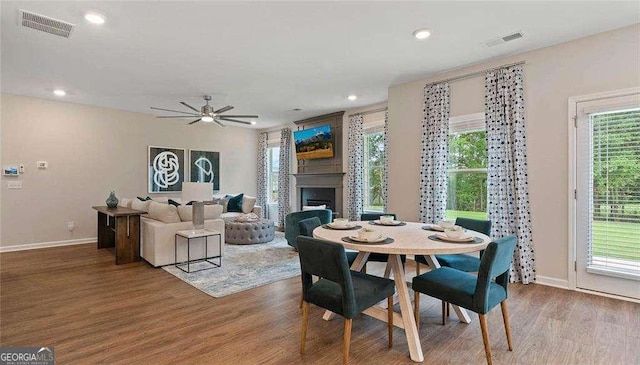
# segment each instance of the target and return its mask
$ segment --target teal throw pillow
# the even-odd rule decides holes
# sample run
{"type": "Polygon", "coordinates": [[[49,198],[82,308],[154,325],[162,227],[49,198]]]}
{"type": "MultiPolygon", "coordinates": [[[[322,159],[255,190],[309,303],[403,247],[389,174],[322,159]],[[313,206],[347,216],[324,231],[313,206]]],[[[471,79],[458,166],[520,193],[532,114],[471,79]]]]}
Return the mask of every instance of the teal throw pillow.
{"type": "Polygon", "coordinates": [[[228,200],[227,207],[227,212],[238,212],[242,213],[242,211],[243,193],[239,194],[239,195],[232,197],[228,200]]]}

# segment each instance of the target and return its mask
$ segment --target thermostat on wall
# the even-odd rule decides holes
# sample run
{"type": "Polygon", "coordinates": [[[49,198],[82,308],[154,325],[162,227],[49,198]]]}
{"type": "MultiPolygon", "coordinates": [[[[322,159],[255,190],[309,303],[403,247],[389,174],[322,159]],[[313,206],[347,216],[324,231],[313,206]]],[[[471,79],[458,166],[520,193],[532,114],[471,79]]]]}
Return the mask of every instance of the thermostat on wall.
{"type": "Polygon", "coordinates": [[[46,169],[48,167],[48,163],[45,161],[37,161],[37,168],[40,169],[46,169]]]}

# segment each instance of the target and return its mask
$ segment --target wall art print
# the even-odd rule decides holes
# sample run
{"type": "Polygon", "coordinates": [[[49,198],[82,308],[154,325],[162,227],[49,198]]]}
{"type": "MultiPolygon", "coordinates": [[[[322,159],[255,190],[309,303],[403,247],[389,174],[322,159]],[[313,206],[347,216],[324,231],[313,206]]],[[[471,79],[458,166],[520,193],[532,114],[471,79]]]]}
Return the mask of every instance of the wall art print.
{"type": "Polygon", "coordinates": [[[220,190],[219,184],[220,180],[219,169],[219,152],[194,150],[190,150],[190,182],[198,182],[213,183],[213,190],[216,191],[220,190]]]}
{"type": "Polygon", "coordinates": [[[185,181],[185,149],[153,146],[149,146],[148,151],[148,193],[175,192],[180,192],[182,189],[182,182],[185,181]]]}

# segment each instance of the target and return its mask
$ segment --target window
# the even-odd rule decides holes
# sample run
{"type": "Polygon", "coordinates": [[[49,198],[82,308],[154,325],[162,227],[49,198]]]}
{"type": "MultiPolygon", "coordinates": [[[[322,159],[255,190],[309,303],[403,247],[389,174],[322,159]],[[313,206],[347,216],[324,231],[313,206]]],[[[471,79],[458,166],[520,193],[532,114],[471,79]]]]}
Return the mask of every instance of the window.
{"type": "Polygon", "coordinates": [[[384,154],[384,124],[377,123],[374,125],[366,126],[364,132],[364,150],[363,183],[363,210],[373,212],[382,212],[384,208],[383,205],[383,192],[384,154]]]}
{"type": "Polygon", "coordinates": [[[480,219],[487,219],[486,209],[487,205],[487,158],[485,122],[483,113],[465,116],[450,118],[449,155],[446,218],[451,219],[462,217],[480,219]]]}
{"type": "Polygon", "coordinates": [[[278,198],[278,183],[279,165],[279,161],[280,147],[270,147],[267,149],[268,161],[267,179],[268,181],[268,202],[271,203],[277,202],[278,198]]]}

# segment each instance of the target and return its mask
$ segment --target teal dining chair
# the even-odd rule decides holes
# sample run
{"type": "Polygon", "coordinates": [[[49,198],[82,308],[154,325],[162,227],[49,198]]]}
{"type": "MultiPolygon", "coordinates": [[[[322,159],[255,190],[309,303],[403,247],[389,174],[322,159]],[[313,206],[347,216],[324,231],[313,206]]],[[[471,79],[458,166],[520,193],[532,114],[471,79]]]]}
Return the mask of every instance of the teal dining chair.
{"type": "Polygon", "coordinates": [[[487,328],[486,314],[497,304],[501,305],[504,324],[509,350],[513,351],[506,300],[508,296],[509,270],[517,240],[515,236],[510,236],[490,242],[481,258],[477,276],[466,272],[447,267],[442,267],[414,277],[412,283],[412,287],[415,293],[414,306],[416,324],[419,325],[419,306],[420,292],[449,303],[465,308],[478,314],[479,318],[487,362],[491,365],[491,351],[487,328]]]}
{"type": "MultiPolygon", "coordinates": [[[[455,269],[466,272],[477,272],[480,265],[480,258],[482,255],[483,251],[480,251],[479,257],[463,254],[436,255],[437,260],[441,266],[454,268],[455,269]]],[[[464,228],[478,232],[488,236],[491,234],[491,221],[459,217],[455,220],[455,224],[464,228]]],[[[423,255],[416,255],[415,259],[416,263],[416,275],[420,275],[420,264],[429,265],[423,255]]],[[[449,314],[449,307],[447,303],[443,301],[442,304],[442,324],[444,325],[449,314]]]]}
{"type": "Polygon", "coordinates": [[[323,225],[324,224],[332,222],[332,211],[327,209],[321,209],[319,210],[314,210],[295,212],[290,213],[285,216],[284,225],[285,233],[285,237],[289,245],[296,248],[296,239],[299,234],[300,236],[299,225],[299,221],[309,218],[314,217],[318,217],[323,225]]]}
{"type": "Polygon", "coordinates": [[[388,308],[388,325],[389,347],[393,345],[393,296],[395,292],[395,284],[392,280],[350,270],[348,265],[344,247],[337,243],[300,236],[297,239],[297,244],[302,276],[303,312],[300,354],[304,354],[310,303],[345,317],[343,341],[343,364],[348,364],[352,323],[352,319],[368,308],[387,298],[388,308]],[[313,283],[312,276],[319,276],[319,280],[313,283]]]}

